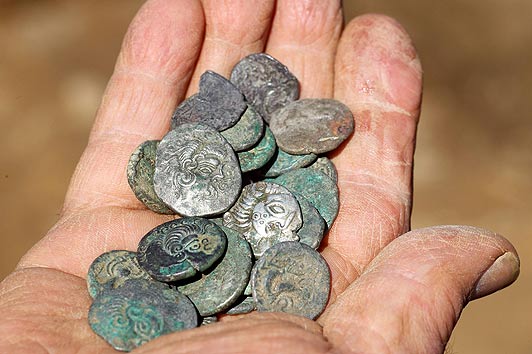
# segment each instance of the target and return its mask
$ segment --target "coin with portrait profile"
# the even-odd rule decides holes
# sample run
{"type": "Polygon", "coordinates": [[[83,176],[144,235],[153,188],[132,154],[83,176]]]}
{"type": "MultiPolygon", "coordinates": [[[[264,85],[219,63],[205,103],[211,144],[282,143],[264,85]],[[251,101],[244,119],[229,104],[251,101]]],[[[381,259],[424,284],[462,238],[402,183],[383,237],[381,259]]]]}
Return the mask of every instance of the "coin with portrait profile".
{"type": "Polygon", "coordinates": [[[146,234],[139,242],[137,253],[138,264],[155,279],[165,282],[170,282],[191,277],[199,272],[203,272],[210,268],[224,253],[227,245],[227,239],[225,233],[214,223],[206,219],[195,217],[185,217],[161,224],[146,234]]]}
{"type": "Polygon", "coordinates": [[[218,131],[212,128],[201,124],[182,124],[165,135],[159,144],[157,151],[154,178],[154,189],[163,202],[179,214],[185,216],[208,216],[220,214],[229,209],[237,199],[241,190],[242,178],[238,160],[232,148],[218,131]]]}
{"type": "Polygon", "coordinates": [[[165,284],[140,279],[126,281],[123,286],[115,289],[107,289],[95,298],[89,310],[88,321],[92,330],[110,344],[114,349],[128,352],[162,335],[195,327],[198,325],[198,318],[195,308],[188,298],[165,284]]]}
{"type": "Polygon", "coordinates": [[[241,195],[233,207],[223,215],[223,225],[235,230],[244,236],[251,246],[255,257],[260,257],[268,248],[279,242],[300,240],[296,233],[302,224],[301,211],[298,202],[292,193],[286,188],[274,183],[264,182],[257,182],[244,187],[241,195]]]}
{"type": "Polygon", "coordinates": [[[257,262],[253,269],[251,279],[253,295],[258,311],[279,312],[284,312],[302,316],[312,319],[316,318],[324,309],[328,300],[330,289],[330,272],[327,264],[321,255],[309,246],[299,242],[281,242],[269,248],[257,262]]]}
{"type": "Polygon", "coordinates": [[[136,256],[136,252],[121,250],[113,250],[104,253],[97,257],[90,265],[87,277],[87,285],[90,296],[94,298],[105,289],[110,288],[117,288],[123,285],[127,280],[134,279],[141,279],[152,280],[149,274],[139,266],[136,256]]]}

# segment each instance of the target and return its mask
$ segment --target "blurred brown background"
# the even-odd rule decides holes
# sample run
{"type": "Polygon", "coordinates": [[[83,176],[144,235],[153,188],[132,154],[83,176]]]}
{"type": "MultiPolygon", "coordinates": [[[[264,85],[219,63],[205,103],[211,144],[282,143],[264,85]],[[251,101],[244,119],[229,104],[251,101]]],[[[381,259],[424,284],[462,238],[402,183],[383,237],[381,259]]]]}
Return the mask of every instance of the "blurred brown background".
{"type": "MultiPolygon", "coordinates": [[[[532,309],[527,292],[532,288],[530,258],[532,251],[530,211],[532,188],[532,98],[530,93],[532,84],[532,2],[528,0],[427,1],[423,0],[344,0],[347,19],[366,12],[381,12],[397,18],[410,32],[419,51],[425,71],[425,94],[415,164],[414,228],[438,224],[468,224],[492,229],[508,237],[521,253],[522,273],[517,283],[497,294],[470,304],[464,312],[449,346],[450,353],[532,353],[532,309]]],[[[85,145],[91,124],[128,24],[143,1],[135,0],[60,0],[0,0],[0,213],[1,217],[0,280],[12,270],[21,255],[39,239],[56,220],[70,176],[85,145]]]]}

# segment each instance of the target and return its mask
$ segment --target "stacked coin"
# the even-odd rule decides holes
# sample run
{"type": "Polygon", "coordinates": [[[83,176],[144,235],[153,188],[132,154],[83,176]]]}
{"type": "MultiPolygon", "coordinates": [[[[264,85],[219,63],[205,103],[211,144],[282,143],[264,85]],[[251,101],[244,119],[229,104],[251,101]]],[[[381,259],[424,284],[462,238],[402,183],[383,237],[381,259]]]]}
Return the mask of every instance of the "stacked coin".
{"type": "Polygon", "coordinates": [[[286,67],[271,56],[260,53],[247,56],[234,66],[229,80],[209,70],[201,76],[198,93],[188,98],[177,107],[171,121],[171,130],[159,141],[145,141],[133,152],[127,167],[128,181],[136,197],[152,211],[163,214],[176,214],[182,217],[158,226],[146,234],[139,243],[137,252],[118,250],[102,254],[91,264],[87,278],[89,293],[94,300],[89,312],[89,322],[93,330],[118,350],[129,351],[161,335],[214,322],[217,314],[240,314],[252,311],[281,311],[314,319],[324,310],[330,292],[330,273],[326,263],[317,250],[324,235],[336,217],[339,207],[336,171],[332,162],[322,155],[338,147],[354,130],[353,116],[345,105],[332,99],[299,99],[299,82],[286,67]]]}

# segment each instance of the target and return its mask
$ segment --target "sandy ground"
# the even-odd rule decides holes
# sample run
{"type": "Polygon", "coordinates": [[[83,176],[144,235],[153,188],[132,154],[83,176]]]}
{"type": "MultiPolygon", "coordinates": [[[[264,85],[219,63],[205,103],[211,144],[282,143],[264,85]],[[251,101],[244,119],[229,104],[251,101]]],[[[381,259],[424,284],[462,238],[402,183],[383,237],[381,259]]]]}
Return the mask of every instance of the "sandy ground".
{"type": "MultiPolygon", "coordinates": [[[[347,18],[367,12],[381,12],[395,17],[401,21],[413,37],[421,57],[425,73],[425,93],[416,154],[413,228],[439,224],[468,224],[492,229],[508,237],[518,249],[522,262],[522,273],[517,283],[497,294],[470,304],[464,312],[449,346],[450,353],[532,353],[532,308],[528,293],[532,287],[530,257],[532,252],[530,207],[532,188],[532,129],[530,89],[532,81],[532,29],[530,22],[532,3],[528,0],[497,1],[493,0],[447,1],[405,0],[345,0],[347,18]]],[[[70,176],[85,145],[95,112],[109,76],[127,25],[142,2],[137,0],[90,1],[0,0],[0,196],[1,234],[0,261],[0,280],[11,271],[22,254],[37,241],[56,220],[70,176]]]]}

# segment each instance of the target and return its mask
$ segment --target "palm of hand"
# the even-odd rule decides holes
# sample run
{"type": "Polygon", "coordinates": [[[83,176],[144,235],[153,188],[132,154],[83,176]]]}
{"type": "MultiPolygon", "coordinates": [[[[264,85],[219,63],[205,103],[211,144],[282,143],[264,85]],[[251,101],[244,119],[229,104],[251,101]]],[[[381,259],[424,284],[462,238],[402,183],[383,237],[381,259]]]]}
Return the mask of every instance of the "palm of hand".
{"type": "Polygon", "coordinates": [[[242,1],[187,0],[175,1],[152,0],[146,4],[130,27],[84,154],[73,177],[60,221],[23,259],[16,270],[0,286],[1,333],[0,352],[19,353],[109,353],[114,351],[90,330],[86,320],[90,302],[84,278],[92,259],[110,249],[135,249],[143,234],[170,218],[146,210],[129,191],[124,168],[133,149],[144,140],[160,138],[168,128],[169,118],[178,100],[195,91],[200,74],[208,68],[227,76],[235,62],[248,53],[266,51],[287,65],[301,81],[302,97],[333,97],[349,105],[355,116],[356,133],[333,158],[338,169],[341,211],[321,250],[332,272],[332,294],[327,308],[316,322],[286,314],[260,313],[224,318],[221,323],[161,337],[137,349],[139,353],[253,352],[262,353],[378,352],[441,353],[463,306],[468,300],[489,294],[511,283],[518,275],[516,252],[506,239],[482,229],[445,226],[409,232],[412,162],[421,91],[421,67],[407,34],[393,20],[377,15],[358,17],[343,30],[340,1],[242,1]]]}

